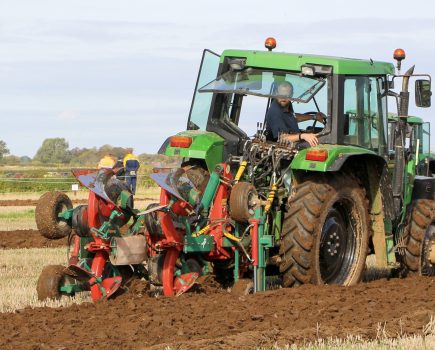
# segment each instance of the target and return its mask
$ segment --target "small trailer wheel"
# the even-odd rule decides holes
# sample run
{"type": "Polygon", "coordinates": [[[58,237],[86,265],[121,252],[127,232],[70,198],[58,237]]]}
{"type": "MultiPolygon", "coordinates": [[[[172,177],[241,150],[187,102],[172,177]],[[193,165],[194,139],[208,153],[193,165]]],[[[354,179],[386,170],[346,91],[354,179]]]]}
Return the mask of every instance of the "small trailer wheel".
{"type": "Polygon", "coordinates": [[[66,194],[56,191],[48,192],[41,196],[36,206],[35,213],[35,217],[38,230],[43,236],[49,239],[58,239],[67,236],[71,231],[71,224],[57,216],[61,213],[72,208],[72,202],[66,194]]]}
{"type": "Polygon", "coordinates": [[[258,201],[258,197],[257,192],[255,188],[252,184],[245,182],[239,182],[233,186],[230,196],[230,215],[234,220],[242,222],[246,222],[252,217],[254,213],[254,209],[258,201]]]}
{"type": "Polygon", "coordinates": [[[43,301],[47,299],[57,300],[60,299],[63,294],[60,290],[60,287],[72,278],[65,273],[65,267],[60,265],[46,265],[43,269],[38,279],[37,284],[37,290],[38,300],[43,301]]]}

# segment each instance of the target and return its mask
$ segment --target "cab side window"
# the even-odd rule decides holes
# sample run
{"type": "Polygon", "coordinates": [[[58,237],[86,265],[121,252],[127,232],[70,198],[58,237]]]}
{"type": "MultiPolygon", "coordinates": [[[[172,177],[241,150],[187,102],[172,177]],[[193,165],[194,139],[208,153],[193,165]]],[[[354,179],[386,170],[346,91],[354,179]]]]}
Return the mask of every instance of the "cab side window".
{"type": "Polygon", "coordinates": [[[386,153],[386,135],[387,129],[386,124],[386,104],[384,100],[382,88],[382,79],[375,77],[347,77],[344,83],[344,111],[345,115],[344,130],[344,144],[359,146],[373,150],[381,154],[386,153]]]}

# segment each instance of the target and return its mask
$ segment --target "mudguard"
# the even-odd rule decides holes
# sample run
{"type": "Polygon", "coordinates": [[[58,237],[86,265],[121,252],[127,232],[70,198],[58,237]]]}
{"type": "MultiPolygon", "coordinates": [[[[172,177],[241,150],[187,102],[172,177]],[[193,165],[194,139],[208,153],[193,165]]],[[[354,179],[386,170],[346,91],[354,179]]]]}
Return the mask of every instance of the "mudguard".
{"type": "Polygon", "coordinates": [[[296,154],[291,164],[291,170],[298,170],[315,171],[324,172],[332,172],[340,170],[344,163],[351,157],[358,156],[356,157],[366,156],[373,157],[385,161],[376,153],[369,150],[354,146],[350,146],[322,144],[317,146],[301,150],[296,154]],[[326,152],[326,158],[323,160],[309,160],[309,152],[314,151],[326,152]]]}
{"type": "Polygon", "coordinates": [[[223,162],[224,146],[224,139],[215,133],[211,132],[195,130],[189,130],[178,133],[174,136],[179,137],[187,137],[193,139],[189,147],[172,147],[171,145],[170,138],[163,144],[159,152],[160,154],[164,154],[168,156],[177,156],[192,159],[199,159],[204,160],[210,173],[217,164],[223,162]]]}

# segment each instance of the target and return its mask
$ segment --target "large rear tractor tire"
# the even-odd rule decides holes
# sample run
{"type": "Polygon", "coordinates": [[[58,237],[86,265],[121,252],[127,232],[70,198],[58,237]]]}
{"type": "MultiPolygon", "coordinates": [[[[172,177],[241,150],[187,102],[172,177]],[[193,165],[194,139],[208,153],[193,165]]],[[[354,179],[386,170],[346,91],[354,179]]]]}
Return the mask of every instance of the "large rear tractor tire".
{"type": "Polygon", "coordinates": [[[72,278],[65,273],[65,267],[60,265],[46,265],[43,269],[38,279],[37,284],[37,292],[38,298],[41,302],[47,299],[57,300],[60,299],[63,294],[61,293],[60,288],[63,284],[72,278]]]}
{"type": "Polygon", "coordinates": [[[72,208],[72,203],[68,196],[61,192],[54,191],[52,192],[48,192],[41,196],[37,203],[35,211],[35,217],[38,230],[43,236],[49,239],[58,239],[69,235],[71,231],[70,223],[57,216],[59,214],[72,208]]]}
{"type": "Polygon", "coordinates": [[[281,262],[279,267],[283,277],[283,286],[288,287],[306,284],[323,284],[354,285],[360,281],[364,270],[368,247],[369,233],[369,217],[365,192],[354,178],[346,175],[336,175],[330,178],[324,177],[314,178],[296,186],[293,195],[289,198],[288,209],[284,219],[280,249],[281,262]]]}
{"type": "Polygon", "coordinates": [[[412,274],[416,274],[424,276],[435,276],[435,264],[431,263],[430,259],[431,249],[435,249],[435,203],[431,200],[417,200],[412,207],[410,221],[407,227],[407,234],[404,261],[407,270],[412,274]]]}

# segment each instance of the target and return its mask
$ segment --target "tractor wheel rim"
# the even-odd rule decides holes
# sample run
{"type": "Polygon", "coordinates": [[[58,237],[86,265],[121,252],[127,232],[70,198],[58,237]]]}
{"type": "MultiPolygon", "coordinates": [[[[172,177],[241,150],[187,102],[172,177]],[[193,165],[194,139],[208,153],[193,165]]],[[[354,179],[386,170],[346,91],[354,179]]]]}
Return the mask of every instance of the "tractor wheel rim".
{"type": "MultiPolygon", "coordinates": [[[[61,202],[57,204],[56,211],[56,215],[58,215],[69,209],[65,203],[61,202]]],[[[68,225],[67,221],[64,219],[60,217],[57,218],[57,223],[60,227],[64,227],[68,225]]]]}
{"type": "Polygon", "coordinates": [[[319,255],[320,271],[323,282],[330,284],[341,284],[343,279],[348,275],[355,253],[355,239],[351,222],[351,215],[346,203],[336,203],[331,209],[328,214],[322,229],[319,255]]]}

